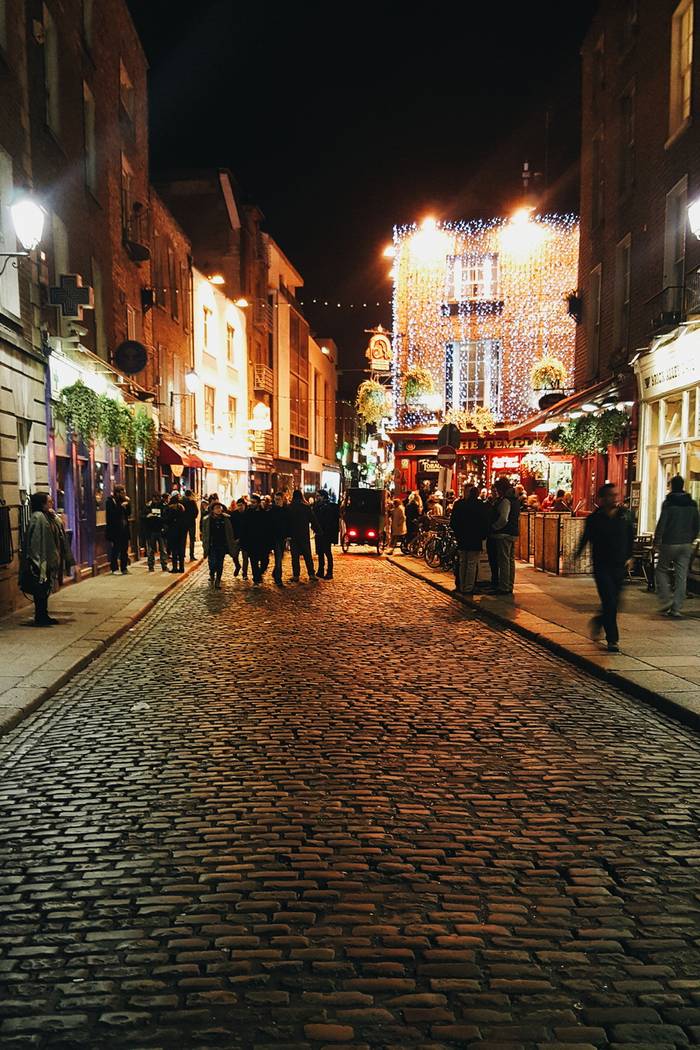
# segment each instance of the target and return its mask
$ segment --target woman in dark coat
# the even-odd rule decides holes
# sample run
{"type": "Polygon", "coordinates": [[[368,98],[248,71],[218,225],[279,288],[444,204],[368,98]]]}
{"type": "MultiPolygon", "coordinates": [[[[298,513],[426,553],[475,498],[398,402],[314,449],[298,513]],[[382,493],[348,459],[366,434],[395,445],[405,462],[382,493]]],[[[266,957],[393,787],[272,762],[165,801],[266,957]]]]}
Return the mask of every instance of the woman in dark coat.
{"type": "Polygon", "coordinates": [[[466,595],[473,595],[478,574],[478,566],[483,544],[489,529],[489,514],[486,505],[479,501],[477,489],[473,486],[465,485],[463,498],[456,501],[451,514],[450,525],[456,538],[459,554],[459,576],[456,582],[456,590],[466,595]]]}
{"type": "Polygon", "coordinates": [[[177,494],[172,494],[164,514],[165,526],[168,548],[172,558],[172,566],[171,573],[184,573],[184,563],[187,532],[187,519],[184,508],[177,494]]]}

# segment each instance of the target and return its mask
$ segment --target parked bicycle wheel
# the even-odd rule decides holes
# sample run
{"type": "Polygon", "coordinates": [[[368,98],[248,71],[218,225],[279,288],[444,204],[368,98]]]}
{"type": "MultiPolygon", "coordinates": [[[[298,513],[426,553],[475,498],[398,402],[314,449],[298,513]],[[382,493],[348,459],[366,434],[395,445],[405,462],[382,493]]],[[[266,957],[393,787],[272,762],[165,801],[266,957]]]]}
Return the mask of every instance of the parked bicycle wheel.
{"type": "Polygon", "coordinates": [[[442,554],[441,543],[438,537],[434,536],[427,541],[424,549],[423,556],[426,563],[431,569],[440,569],[442,562],[442,554]]]}

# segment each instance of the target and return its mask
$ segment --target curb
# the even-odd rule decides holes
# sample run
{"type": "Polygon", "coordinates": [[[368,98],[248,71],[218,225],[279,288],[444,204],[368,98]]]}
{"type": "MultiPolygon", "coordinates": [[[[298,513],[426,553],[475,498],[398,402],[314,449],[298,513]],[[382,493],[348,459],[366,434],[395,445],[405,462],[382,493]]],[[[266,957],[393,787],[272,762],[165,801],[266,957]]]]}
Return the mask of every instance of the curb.
{"type": "Polygon", "coordinates": [[[189,562],[184,574],[179,574],[177,579],[172,580],[160,593],[149,599],[139,611],[134,614],[108,637],[97,641],[93,649],[62,674],[24,707],[0,726],[0,739],[23,722],[25,718],[34,713],[77,674],[83,670],[150,612],[159,601],[169,594],[203,564],[204,559],[200,559],[194,563],[189,562]]]}
{"type": "Polygon", "coordinates": [[[625,678],[620,672],[604,668],[532,629],[511,620],[495,611],[471,603],[437,580],[432,580],[389,556],[386,560],[393,566],[453,599],[473,612],[475,616],[494,626],[505,627],[545,648],[580,669],[584,670],[592,676],[626,693],[690,728],[700,731],[700,714],[674,701],[625,678]]]}

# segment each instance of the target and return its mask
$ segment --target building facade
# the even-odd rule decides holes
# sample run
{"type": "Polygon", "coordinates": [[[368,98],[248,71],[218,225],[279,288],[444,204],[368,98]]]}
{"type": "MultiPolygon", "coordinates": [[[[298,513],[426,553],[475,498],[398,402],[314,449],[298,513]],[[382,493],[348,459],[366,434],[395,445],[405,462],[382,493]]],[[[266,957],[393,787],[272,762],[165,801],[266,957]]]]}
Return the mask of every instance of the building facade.
{"type": "Polygon", "coordinates": [[[538,441],[538,435],[522,429],[523,423],[536,412],[542,392],[533,385],[533,369],[544,362],[554,362],[560,391],[573,387],[575,327],[567,307],[567,293],[577,286],[578,224],[574,216],[536,216],[525,207],[508,220],[452,224],[425,220],[422,225],[396,229],[394,240],[394,361],[393,394],[395,418],[389,430],[396,447],[396,486],[407,490],[426,480],[437,481],[440,468],[436,461],[438,430],[449,421],[462,432],[453,487],[464,480],[487,485],[500,472],[519,478],[521,461],[538,441]]]}
{"type": "Polygon", "coordinates": [[[194,303],[194,357],[197,382],[195,393],[198,447],[197,456],[203,461],[201,491],[206,494],[217,493],[225,505],[248,492],[249,448],[247,341],[247,311],[233,302],[203,274],[195,269],[193,273],[194,303]]]}
{"type": "Polygon", "coordinates": [[[303,490],[310,495],[322,488],[334,493],[336,498],[340,497],[341,483],[341,470],[336,456],[337,444],[335,411],[337,387],[337,346],[332,339],[321,339],[309,336],[309,450],[308,459],[303,469],[303,490]]]}
{"type": "Polygon", "coordinates": [[[689,219],[689,209],[700,197],[700,134],[696,120],[700,105],[700,62],[693,40],[697,5],[691,0],[641,0],[618,3],[603,3],[583,46],[583,105],[580,285],[584,307],[576,345],[577,386],[617,383],[617,395],[638,401],[631,429],[602,456],[592,457],[585,479],[587,502],[600,482],[607,479],[617,482],[630,497],[641,534],[652,533],[671,476],[680,471],[694,497],[700,496],[700,326],[700,247],[689,219]]]}

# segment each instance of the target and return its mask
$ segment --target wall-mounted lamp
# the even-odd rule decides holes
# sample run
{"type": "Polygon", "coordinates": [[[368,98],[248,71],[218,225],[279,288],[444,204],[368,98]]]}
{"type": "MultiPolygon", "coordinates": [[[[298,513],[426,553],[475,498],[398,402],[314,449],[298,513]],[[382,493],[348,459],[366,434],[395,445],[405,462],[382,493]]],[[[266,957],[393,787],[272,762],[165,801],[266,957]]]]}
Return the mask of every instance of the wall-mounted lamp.
{"type": "Polygon", "coordinates": [[[700,240],[700,198],[699,198],[689,204],[687,208],[688,219],[692,233],[700,240]]]}
{"type": "Polygon", "coordinates": [[[194,369],[189,369],[185,374],[185,385],[189,393],[192,394],[196,393],[199,388],[199,379],[198,375],[194,369]]]}
{"type": "Polygon", "coordinates": [[[211,284],[215,285],[220,286],[225,284],[225,279],[221,273],[214,273],[216,274],[209,275],[207,279],[211,284]]]}
{"type": "Polygon", "coordinates": [[[249,302],[244,296],[234,301],[234,305],[240,308],[245,308],[249,306],[249,302]]]}
{"type": "Polygon", "coordinates": [[[0,272],[1,277],[10,260],[15,260],[14,265],[18,266],[16,260],[28,256],[30,252],[36,248],[42,238],[46,212],[31,195],[24,194],[11,205],[10,210],[15,233],[24,250],[20,252],[0,253],[0,259],[4,259],[0,272]]]}

